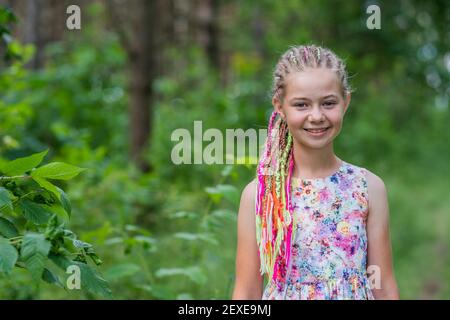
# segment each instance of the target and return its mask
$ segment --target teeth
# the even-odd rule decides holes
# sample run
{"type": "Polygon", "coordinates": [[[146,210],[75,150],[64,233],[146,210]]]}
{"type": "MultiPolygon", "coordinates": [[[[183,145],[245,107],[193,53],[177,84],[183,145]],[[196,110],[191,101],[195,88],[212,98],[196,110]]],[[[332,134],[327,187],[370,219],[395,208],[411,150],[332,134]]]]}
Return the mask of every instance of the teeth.
{"type": "Polygon", "coordinates": [[[310,132],[317,133],[323,132],[327,129],[305,129],[310,132]]]}

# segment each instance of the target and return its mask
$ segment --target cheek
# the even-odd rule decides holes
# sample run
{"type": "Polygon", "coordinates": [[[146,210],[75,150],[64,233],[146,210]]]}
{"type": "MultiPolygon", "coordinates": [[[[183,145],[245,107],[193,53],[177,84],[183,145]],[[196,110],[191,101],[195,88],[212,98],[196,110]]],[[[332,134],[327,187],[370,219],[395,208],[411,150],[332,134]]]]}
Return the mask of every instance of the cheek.
{"type": "Polygon", "coordinates": [[[291,112],[287,112],[286,115],[286,120],[289,126],[294,126],[303,125],[307,119],[308,114],[306,113],[308,112],[302,112],[294,110],[291,110],[291,112]]]}
{"type": "Polygon", "coordinates": [[[330,112],[327,116],[328,119],[330,123],[331,123],[335,126],[339,126],[342,124],[343,120],[343,115],[341,112],[337,111],[335,112],[330,112]]]}
{"type": "Polygon", "coordinates": [[[304,127],[305,126],[306,118],[305,116],[297,115],[295,115],[295,116],[287,118],[287,124],[291,131],[293,130],[297,130],[304,127]]]}

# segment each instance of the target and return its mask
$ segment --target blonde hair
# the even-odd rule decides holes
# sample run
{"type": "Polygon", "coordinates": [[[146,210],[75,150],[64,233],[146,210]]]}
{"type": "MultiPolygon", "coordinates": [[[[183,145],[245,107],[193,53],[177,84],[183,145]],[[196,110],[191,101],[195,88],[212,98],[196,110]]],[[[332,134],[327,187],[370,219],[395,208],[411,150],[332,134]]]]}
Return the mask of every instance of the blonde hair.
{"type": "Polygon", "coordinates": [[[273,73],[272,98],[276,93],[281,102],[285,94],[286,80],[287,75],[293,72],[299,72],[308,67],[313,68],[318,68],[322,67],[330,69],[335,72],[342,85],[342,93],[344,98],[351,92],[351,88],[349,84],[346,66],[343,60],[337,56],[334,52],[329,49],[314,45],[301,45],[299,46],[294,46],[287,50],[280,58],[273,73]]]}

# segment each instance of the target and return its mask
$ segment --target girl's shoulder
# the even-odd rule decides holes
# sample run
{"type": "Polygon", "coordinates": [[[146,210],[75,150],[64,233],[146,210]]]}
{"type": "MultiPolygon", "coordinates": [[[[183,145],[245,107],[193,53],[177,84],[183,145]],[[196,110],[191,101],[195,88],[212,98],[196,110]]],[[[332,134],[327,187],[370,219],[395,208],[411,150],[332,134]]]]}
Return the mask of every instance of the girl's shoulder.
{"type": "Polygon", "coordinates": [[[382,178],[375,174],[369,170],[365,169],[366,173],[366,178],[368,189],[369,197],[373,199],[379,199],[385,197],[387,192],[385,184],[382,178]]]}
{"type": "Polygon", "coordinates": [[[357,166],[357,165],[347,163],[353,170],[358,170],[364,177],[367,183],[368,189],[374,190],[375,189],[377,190],[385,188],[384,182],[381,177],[380,177],[368,169],[364,167],[357,166]]]}
{"type": "Polygon", "coordinates": [[[366,179],[367,183],[377,187],[380,187],[380,185],[384,184],[383,180],[377,175],[372,172],[368,169],[364,167],[360,166],[347,162],[343,161],[345,162],[345,167],[346,167],[348,171],[347,172],[353,173],[357,172],[363,176],[366,179]]]}
{"type": "Polygon", "coordinates": [[[242,195],[249,196],[251,196],[255,194],[257,185],[257,179],[255,178],[247,184],[244,188],[242,192],[242,195]]]}
{"type": "Polygon", "coordinates": [[[243,189],[241,196],[241,205],[244,204],[252,204],[255,202],[256,196],[257,181],[256,178],[255,178],[246,185],[243,189]]]}
{"type": "Polygon", "coordinates": [[[377,207],[387,207],[388,198],[386,186],[382,178],[377,175],[371,171],[365,168],[360,167],[364,175],[365,180],[367,185],[367,195],[369,208],[369,212],[379,211],[377,207]]]}
{"type": "Polygon", "coordinates": [[[348,171],[353,174],[359,174],[365,181],[367,185],[367,191],[370,198],[374,199],[382,197],[386,192],[386,187],[383,179],[368,169],[348,162],[344,162],[348,171]]]}

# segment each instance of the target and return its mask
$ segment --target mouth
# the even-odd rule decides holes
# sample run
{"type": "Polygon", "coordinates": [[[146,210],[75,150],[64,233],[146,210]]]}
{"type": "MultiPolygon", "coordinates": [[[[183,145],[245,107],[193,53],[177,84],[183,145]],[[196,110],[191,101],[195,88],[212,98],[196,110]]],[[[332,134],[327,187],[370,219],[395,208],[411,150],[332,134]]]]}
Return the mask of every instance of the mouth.
{"type": "Polygon", "coordinates": [[[304,130],[308,132],[310,134],[314,136],[319,136],[324,134],[331,128],[329,127],[326,127],[322,128],[304,128],[304,130]]]}

